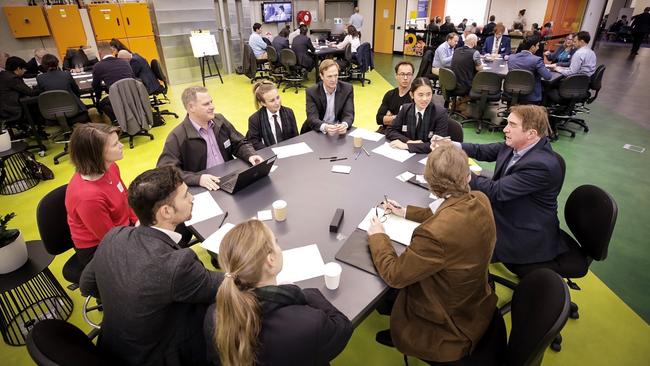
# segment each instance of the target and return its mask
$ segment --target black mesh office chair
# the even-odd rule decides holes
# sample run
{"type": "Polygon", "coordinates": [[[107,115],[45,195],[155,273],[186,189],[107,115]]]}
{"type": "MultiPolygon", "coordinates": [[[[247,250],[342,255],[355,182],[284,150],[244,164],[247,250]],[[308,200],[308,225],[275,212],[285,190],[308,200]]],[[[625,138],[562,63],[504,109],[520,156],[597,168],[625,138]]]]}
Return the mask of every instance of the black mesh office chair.
{"type": "Polygon", "coordinates": [[[462,126],[460,123],[452,119],[448,119],[448,133],[452,141],[462,143],[464,139],[464,134],[462,126]]]}
{"type": "Polygon", "coordinates": [[[575,137],[575,132],[571,129],[567,127],[568,123],[575,123],[583,127],[584,131],[588,133],[588,128],[584,120],[576,117],[577,111],[576,105],[583,102],[589,98],[589,86],[591,81],[590,77],[584,74],[571,75],[561,80],[557,92],[557,97],[554,92],[548,93],[549,99],[552,104],[549,109],[549,120],[554,133],[557,136],[560,130],[569,132],[571,138],[575,137]]]}
{"type": "Polygon", "coordinates": [[[535,78],[532,72],[525,70],[510,70],[504,80],[503,86],[502,101],[506,104],[506,108],[504,112],[504,117],[508,113],[511,106],[519,104],[526,104],[526,101],[521,101],[522,97],[526,97],[533,92],[535,83],[535,78]]]}
{"type": "Polygon", "coordinates": [[[38,98],[38,104],[41,115],[47,120],[56,120],[61,128],[62,139],[56,142],[64,144],[64,150],[53,158],[54,164],[58,164],[61,157],[68,154],[68,147],[69,139],[71,134],[70,121],[81,114],[86,112],[80,110],[76,97],[68,91],[62,90],[52,90],[41,93],[38,98]]]}
{"type": "Polygon", "coordinates": [[[350,48],[349,54],[346,46],[345,58],[349,65],[349,78],[350,82],[355,81],[361,81],[362,87],[365,87],[365,83],[371,84],[371,80],[365,78],[365,73],[374,67],[370,60],[372,59],[372,51],[368,42],[363,42],[357,49],[356,58],[352,56],[351,45],[348,45],[350,48]]]}
{"type": "Polygon", "coordinates": [[[164,122],[163,115],[168,115],[173,116],[176,118],[180,117],[176,113],[166,110],[160,110],[161,105],[169,104],[170,102],[166,94],[168,90],[168,85],[167,78],[158,60],[152,58],[151,63],[151,68],[154,74],[161,84],[161,87],[155,92],[151,96],[151,105],[154,111],[158,118],[164,122]]]}
{"type": "Polygon", "coordinates": [[[606,67],[605,65],[599,65],[596,69],[590,80],[589,91],[589,95],[583,103],[578,103],[577,108],[578,113],[590,113],[590,108],[585,105],[587,104],[591,104],[597,99],[599,92],[602,87],[602,81],[606,67]]]}
{"type": "Polygon", "coordinates": [[[264,74],[268,71],[265,67],[268,61],[267,59],[258,59],[256,58],[252,49],[249,44],[244,45],[243,59],[243,70],[246,76],[250,77],[252,83],[257,80],[266,78],[267,76],[264,74]]]}
{"type": "Polygon", "coordinates": [[[301,67],[297,63],[297,59],[296,55],[294,51],[290,49],[283,49],[280,53],[280,61],[285,69],[285,73],[283,79],[286,84],[283,93],[288,88],[294,87],[296,95],[298,92],[298,88],[305,88],[302,84],[303,78],[301,67]]]}
{"type": "Polygon", "coordinates": [[[448,109],[448,115],[453,118],[455,116],[461,119],[465,119],[465,117],[457,111],[457,105],[456,101],[458,96],[460,96],[456,91],[457,79],[454,72],[447,68],[439,68],[439,76],[440,89],[443,96],[445,102],[444,107],[448,109]],[[451,104],[451,109],[448,108],[451,104]]]}
{"type": "Polygon", "coordinates": [[[440,86],[438,85],[438,81],[439,77],[432,73],[432,65],[435,53],[433,49],[427,49],[424,53],[421,59],[419,67],[417,72],[416,77],[427,77],[431,82],[433,90],[441,94],[440,86]]]}
{"type": "Polygon", "coordinates": [[[269,64],[270,71],[269,72],[271,76],[275,81],[278,88],[279,88],[282,82],[285,72],[284,68],[280,62],[279,56],[275,47],[269,45],[267,48],[267,52],[269,64]]]}
{"type": "MultiPolygon", "coordinates": [[[[538,269],[522,280],[514,292],[512,300],[511,327],[510,335],[506,338],[506,330],[504,321],[499,311],[495,311],[491,323],[471,354],[460,360],[454,362],[440,363],[425,360],[429,365],[440,366],[444,365],[451,366],[489,366],[493,365],[510,366],[536,366],[541,365],[545,350],[559,334],[566,323],[568,318],[570,305],[570,296],[567,286],[559,275],[548,269],[538,269]]],[[[393,347],[392,341],[388,339],[381,344],[393,347]]],[[[408,366],[408,361],[405,355],[405,362],[408,366]]]]}
{"type": "Polygon", "coordinates": [[[485,119],[485,113],[488,109],[490,102],[497,102],[501,99],[502,77],[496,73],[485,71],[480,71],[475,76],[472,82],[472,87],[469,94],[471,100],[476,104],[478,109],[477,118],[472,118],[464,120],[460,123],[463,125],[475,122],[477,123],[476,133],[481,133],[483,126],[483,122],[487,122],[488,128],[492,129],[500,127],[491,123],[491,120],[485,119]]]}
{"type": "Polygon", "coordinates": [[[81,329],[65,321],[57,319],[46,319],[36,323],[29,332],[26,338],[26,344],[29,354],[34,362],[40,366],[52,366],[56,365],[65,366],[79,365],[90,366],[106,366],[116,364],[92,342],[93,336],[85,335],[81,329]]]}
{"type": "MultiPolygon", "coordinates": [[[[55,256],[64,253],[74,247],[70,231],[67,220],[67,213],[65,205],[65,198],[67,185],[63,185],[46,194],[40,201],[36,210],[36,219],[39,232],[44,245],[48,253],[55,256]]],[[[72,284],[68,286],[68,289],[73,290],[77,288],[79,283],[80,277],[84,267],[78,259],[75,252],[66,262],[63,267],[63,277],[72,284]]]]}

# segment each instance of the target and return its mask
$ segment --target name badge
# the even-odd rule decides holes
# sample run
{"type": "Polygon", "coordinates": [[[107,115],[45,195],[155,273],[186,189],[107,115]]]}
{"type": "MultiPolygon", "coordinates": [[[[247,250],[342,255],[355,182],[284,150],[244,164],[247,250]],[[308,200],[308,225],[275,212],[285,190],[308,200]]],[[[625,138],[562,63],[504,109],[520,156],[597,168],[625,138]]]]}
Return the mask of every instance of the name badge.
{"type": "Polygon", "coordinates": [[[227,149],[231,146],[231,143],[229,139],[227,139],[224,143],[224,148],[227,149]]]}
{"type": "Polygon", "coordinates": [[[407,132],[407,127],[408,129],[407,125],[403,125],[402,128],[402,132],[407,132]]]}
{"type": "Polygon", "coordinates": [[[428,134],[428,138],[431,139],[433,137],[433,133],[431,130],[428,134]]]}
{"type": "Polygon", "coordinates": [[[124,192],[124,188],[121,182],[118,182],[117,187],[117,188],[121,194],[122,193],[124,192]]]}

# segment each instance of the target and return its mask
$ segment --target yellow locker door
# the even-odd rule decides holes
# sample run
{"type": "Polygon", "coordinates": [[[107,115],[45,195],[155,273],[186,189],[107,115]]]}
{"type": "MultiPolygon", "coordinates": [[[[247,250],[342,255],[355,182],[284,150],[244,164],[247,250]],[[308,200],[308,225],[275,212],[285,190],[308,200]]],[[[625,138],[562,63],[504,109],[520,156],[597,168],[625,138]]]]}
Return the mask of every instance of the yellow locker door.
{"type": "Polygon", "coordinates": [[[3,9],[14,38],[21,38],[45,36],[50,35],[50,31],[47,25],[43,11],[41,6],[6,6],[3,9]]]}
{"type": "Polygon", "coordinates": [[[375,23],[374,32],[374,42],[373,44],[375,52],[392,54],[393,50],[394,30],[394,24],[396,0],[377,0],[375,6],[375,15],[374,19],[375,23]]]}
{"type": "Polygon", "coordinates": [[[63,57],[68,48],[78,48],[87,44],[87,40],[80,14],[77,5],[54,5],[56,6],[46,7],[46,15],[54,39],[59,52],[59,56],[63,57]]]}
{"type": "Polygon", "coordinates": [[[119,5],[117,4],[92,4],[88,6],[88,10],[96,40],[109,40],[112,38],[124,38],[126,35],[119,5]]]}
{"type": "Polygon", "coordinates": [[[151,36],[153,35],[153,31],[148,7],[146,3],[131,3],[127,4],[122,4],[121,7],[122,19],[123,19],[127,37],[138,37],[151,36]]]}
{"type": "Polygon", "coordinates": [[[156,59],[160,61],[154,36],[149,36],[147,37],[141,37],[129,38],[129,43],[131,51],[138,54],[146,59],[150,65],[152,59],[156,59]]]}

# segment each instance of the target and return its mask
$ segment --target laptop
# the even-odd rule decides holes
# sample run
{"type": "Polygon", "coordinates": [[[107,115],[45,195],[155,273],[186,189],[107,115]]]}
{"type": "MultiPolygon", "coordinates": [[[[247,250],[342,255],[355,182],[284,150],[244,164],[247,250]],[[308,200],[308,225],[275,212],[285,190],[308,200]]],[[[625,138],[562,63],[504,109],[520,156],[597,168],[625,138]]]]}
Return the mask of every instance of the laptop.
{"type": "Polygon", "coordinates": [[[220,189],[230,194],[233,194],[245,188],[260,179],[268,175],[278,155],[274,155],[258,164],[250,167],[242,171],[229,174],[220,178],[220,184],[219,182],[220,189]]]}

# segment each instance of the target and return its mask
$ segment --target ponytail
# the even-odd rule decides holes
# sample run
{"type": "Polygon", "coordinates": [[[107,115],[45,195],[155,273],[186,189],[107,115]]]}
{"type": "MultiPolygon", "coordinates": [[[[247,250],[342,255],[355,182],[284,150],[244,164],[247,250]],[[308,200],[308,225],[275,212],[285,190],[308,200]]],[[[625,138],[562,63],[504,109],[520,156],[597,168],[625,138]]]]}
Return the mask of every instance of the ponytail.
{"type": "Polygon", "coordinates": [[[268,92],[276,88],[275,84],[268,80],[261,80],[256,82],[253,86],[254,100],[255,110],[261,108],[261,103],[264,102],[263,96],[268,92]]]}

